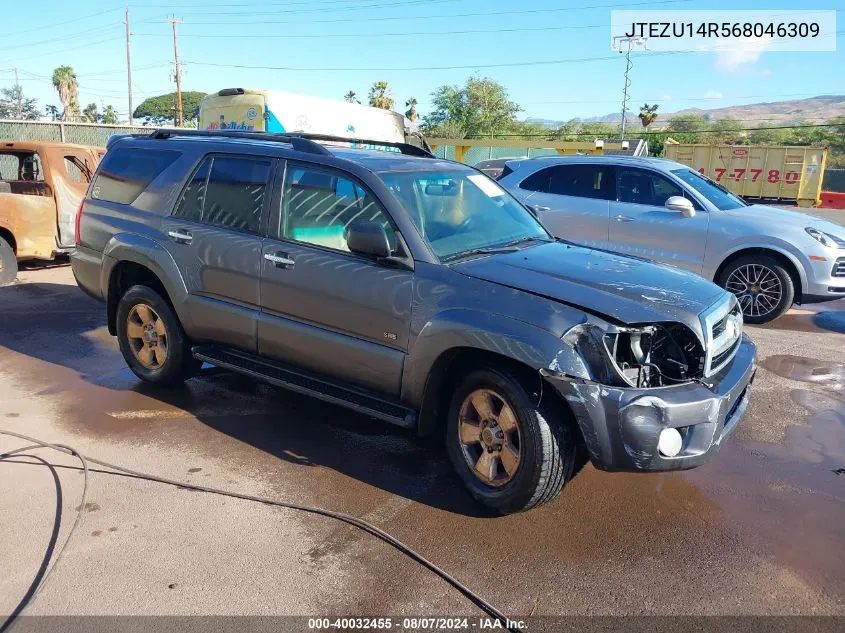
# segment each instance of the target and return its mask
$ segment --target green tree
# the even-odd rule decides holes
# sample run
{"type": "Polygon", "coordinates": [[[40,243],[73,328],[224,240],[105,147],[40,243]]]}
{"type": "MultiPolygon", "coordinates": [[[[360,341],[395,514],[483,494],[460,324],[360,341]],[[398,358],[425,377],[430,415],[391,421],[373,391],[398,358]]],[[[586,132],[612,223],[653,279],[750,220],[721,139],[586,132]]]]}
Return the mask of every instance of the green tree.
{"type": "Polygon", "coordinates": [[[78,80],[72,67],[64,65],[55,69],[52,76],[52,83],[56,90],[63,107],[63,111],[61,117],[63,121],[73,120],[79,117],[78,88],[78,80]]]}
{"type": "Polygon", "coordinates": [[[60,111],[58,107],[54,105],[50,104],[50,105],[45,106],[45,114],[51,117],[53,121],[57,120],[60,115],[60,111]]]}
{"type": "Polygon", "coordinates": [[[112,105],[107,105],[104,111],[101,119],[102,123],[106,124],[113,125],[118,123],[118,119],[116,111],[112,105]]]}
{"type": "Polygon", "coordinates": [[[0,118],[4,118],[20,120],[37,120],[41,115],[37,107],[37,100],[34,98],[28,98],[24,95],[23,90],[20,84],[16,84],[11,88],[6,88],[0,89],[0,118]]]}
{"type": "Polygon", "coordinates": [[[357,98],[357,93],[351,90],[344,96],[345,101],[348,103],[360,104],[360,102],[357,98]]]}
{"type": "Polygon", "coordinates": [[[392,110],[394,106],[394,102],[388,82],[384,81],[377,81],[371,86],[368,97],[369,105],[375,107],[387,110],[392,110]]]}
{"type": "Polygon", "coordinates": [[[656,119],[658,116],[657,112],[658,108],[658,104],[650,105],[646,103],[641,108],[638,117],[640,119],[643,129],[647,129],[656,119]]]}
{"type": "Polygon", "coordinates": [[[424,118],[424,126],[427,134],[434,136],[440,135],[445,127],[460,131],[458,138],[469,137],[490,137],[503,132],[516,121],[516,114],[522,110],[519,105],[509,100],[507,91],[502,85],[490,78],[470,77],[463,86],[451,85],[440,86],[432,93],[433,111],[424,118]]]}
{"type": "Polygon", "coordinates": [[[100,117],[98,111],[97,104],[92,102],[85,107],[82,112],[82,117],[85,122],[95,123],[99,121],[100,117]]]}
{"type": "MultiPolygon", "coordinates": [[[[176,105],[176,92],[147,98],[133,112],[133,118],[144,120],[148,123],[159,125],[173,119],[176,105]]],[[[192,91],[182,92],[183,118],[187,121],[198,119],[200,102],[207,93],[192,91]]]]}
{"type": "Polygon", "coordinates": [[[705,133],[711,129],[706,119],[702,116],[694,114],[684,114],[676,116],[669,120],[666,130],[672,138],[682,143],[697,143],[709,139],[709,135],[705,133]]]}
{"type": "Polygon", "coordinates": [[[709,135],[708,141],[715,143],[734,144],[738,144],[746,142],[747,136],[744,130],[744,126],[738,121],[732,118],[718,119],[710,125],[713,133],[709,135]]]}
{"type": "Polygon", "coordinates": [[[418,102],[415,98],[411,97],[405,103],[406,107],[408,108],[405,113],[405,115],[409,120],[413,121],[417,121],[419,117],[416,108],[418,102]]]}

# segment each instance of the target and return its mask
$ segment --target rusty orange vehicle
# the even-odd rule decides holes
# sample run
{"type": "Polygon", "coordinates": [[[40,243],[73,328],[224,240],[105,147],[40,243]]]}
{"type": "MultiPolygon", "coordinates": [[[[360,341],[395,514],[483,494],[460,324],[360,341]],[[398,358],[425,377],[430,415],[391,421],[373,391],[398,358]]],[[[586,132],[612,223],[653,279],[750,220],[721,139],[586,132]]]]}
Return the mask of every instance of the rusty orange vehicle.
{"type": "Polygon", "coordinates": [[[75,243],[75,218],[77,209],[86,191],[92,175],[104,151],[100,148],[51,142],[24,141],[20,142],[0,142],[0,284],[9,283],[17,277],[17,261],[33,259],[52,260],[59,254],[69,252],[75,243]]]}

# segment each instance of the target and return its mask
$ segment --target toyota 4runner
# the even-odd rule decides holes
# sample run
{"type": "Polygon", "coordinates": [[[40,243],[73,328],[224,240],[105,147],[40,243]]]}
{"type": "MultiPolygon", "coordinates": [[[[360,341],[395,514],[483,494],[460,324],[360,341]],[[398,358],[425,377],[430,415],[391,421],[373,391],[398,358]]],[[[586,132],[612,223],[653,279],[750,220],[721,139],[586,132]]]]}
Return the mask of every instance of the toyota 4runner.
{"type": "Polygon", "coordinates": [[[148,136],[114,136],[79,211],[72,265],[79,287],[106,304],[108,326],[131,369],[145,381],[169,386],[192,377],[205,362],[332,402],[423,434],[442,433],[452,465],[473,496],[496,513],[525,510],[552,499],[571,476],[582,446],[595,466],[603,470],[654,471],[692,468],[708,460],[744,414],[757,364],[755,346],[742,331],[742,313],[733,295],[692,273],[553,239],[527,209],[489,177],[468,166],[435,158],[422,149],[394,142],[388,151],[354,149],[309,135],[163,130],[148,136]]]}

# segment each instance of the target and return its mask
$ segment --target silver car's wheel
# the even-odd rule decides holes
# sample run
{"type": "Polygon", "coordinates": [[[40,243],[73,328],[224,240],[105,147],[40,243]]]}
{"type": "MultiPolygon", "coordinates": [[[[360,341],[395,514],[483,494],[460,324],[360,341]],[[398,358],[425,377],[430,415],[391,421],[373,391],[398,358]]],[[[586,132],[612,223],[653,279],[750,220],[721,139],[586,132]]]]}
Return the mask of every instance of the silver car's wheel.
{"type": "Polygon", "coordinates": [[[769,255],[760,253],[742,256],[727,264],[717,279],[717,283],[736,296],[743,311],[744,321],[753,324],[763,324],[778,318],[790,308],[796,295],[796,287],[792,277],[782,262],[769,255]]]}
{"type": "Polygon", "coordinates": [[[783,298],[783,288],[779,278],[772,270],[765,266],[758,264],[747,264],[733,270],[726,282],[726,289],[736,295],[743,310],[744,316],[753,317],[766,317],[778,308],[783,298]]]}

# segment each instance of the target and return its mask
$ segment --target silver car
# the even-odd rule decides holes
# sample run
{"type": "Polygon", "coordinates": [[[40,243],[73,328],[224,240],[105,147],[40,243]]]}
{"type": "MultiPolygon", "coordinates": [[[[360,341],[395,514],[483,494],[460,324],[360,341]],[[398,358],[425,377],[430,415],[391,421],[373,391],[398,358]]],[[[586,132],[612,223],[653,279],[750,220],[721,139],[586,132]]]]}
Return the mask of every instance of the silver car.
{"type": "Polygon", "coordinates": [[[764,323],[779,317],[794,303],[821,302],[845,297],[845,227],[799,212],[747,203],[719,184],[680,163],[663,159],[616,156],[565,156],[510,161],[500,183],[533,210],[550,232],[566,240],[674,265],[698,273],[737,295],[748,323],[764,323]]]}

